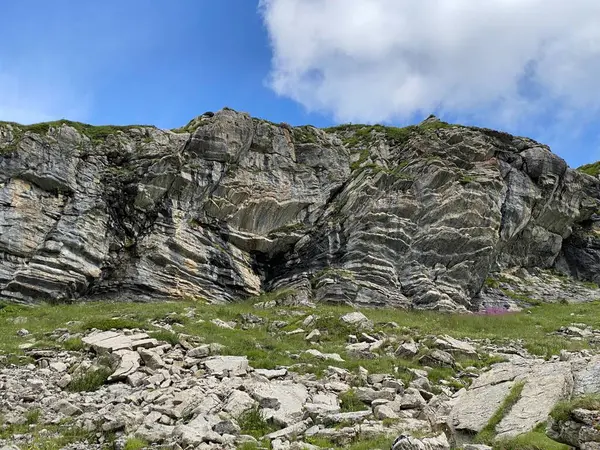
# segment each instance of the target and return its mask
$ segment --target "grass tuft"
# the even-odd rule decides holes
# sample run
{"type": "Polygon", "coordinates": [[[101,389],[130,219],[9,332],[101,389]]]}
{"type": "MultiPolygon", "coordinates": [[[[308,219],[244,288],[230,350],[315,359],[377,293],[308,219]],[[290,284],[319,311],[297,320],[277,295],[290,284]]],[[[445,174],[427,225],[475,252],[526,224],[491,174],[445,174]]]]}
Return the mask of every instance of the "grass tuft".
{"type": "Polygon", "coordinates": [[[41,410],[36,408],[36,409],[29,410],[25,415],[26,423],[26,424],[30,425],[38,423],[41,416],[41,410]]]}
{"type": "Polygon", "coordinates": [[[600,410],[600,394],[591,394],[559,402],[554,408],[550,414],[552,418],[558,421],[568,421],[573,410],[577,409],[600,410]]]}
{"type": "Polygon", "coordinates": [[[536,430],[531,432],[521,435],[511,439],[503,440],[494,443],[493,448],[495,450],[570,450],[569,446],[554,441],[547,437],[543,431],[536,430]]]}
{"type": "Polygon", "coordinates": [[[124,447],[123,446],[123,450],[141,450],[150,446],[149,445],[146,441],[135,437],[132,437],[127,440],[124,447]]]}
{"type": "Polygon", "coordinates": [[[586,174],[593,176],[598,176],[600,173],[600,162],[596,162],[590,164],[584,165],[578,168],[577,170],[586,174]]]}
{"type": "Polygon", "coordinates": [[[94,328],[99,330],[106,331],[113,329],[125,329],[144,328],[145,324],[141,321],[134,320],[122,318],[108,318],[104,319],[94,319],[84,323],[82,327],[87,330],[94,329],[94,328]]]}
{"type": "Polygon", "coordinates": [[[180,342],[177,334],[173,332],[165,330],[160,330],[158,331],[153,331],[148,333],[151,337],[157,339],[157,340],[166,342],[174,346],[179,344],[180,342]]]}
{"type": "Polygon", "coordinates": [[[65,350],[72,351],[80,351],[84,349],[84,344],[81,338],[77,337],[73,338],[70,338],[63,342],[62,345],[65,350]]]}
{"type": "Polygon", "coordinates": [[[341,412],[349,412],[362,411],[368,409],[364,402],[361,401],[358,397],[355,390],[352,389],[342,394],[339,397],[341,404],[341,412]]]}
{"type": "Polygon", "coordinates": [[[74,392],[89,392],[97,390],[107,382],[109,376],[113,373],[112,369],[106,366],[92,367],[87,371],[74,377],[67,387],[67,390],[74,392]]]}
{"type": "Polygon", "coordinates": [[[264,417],[258,406],[257,406],[240,415],[237,421],[241,429],[241,434],[249,435],[259,439],[268,434],[279,429],[275,425],[267,421],[264,417]]]}

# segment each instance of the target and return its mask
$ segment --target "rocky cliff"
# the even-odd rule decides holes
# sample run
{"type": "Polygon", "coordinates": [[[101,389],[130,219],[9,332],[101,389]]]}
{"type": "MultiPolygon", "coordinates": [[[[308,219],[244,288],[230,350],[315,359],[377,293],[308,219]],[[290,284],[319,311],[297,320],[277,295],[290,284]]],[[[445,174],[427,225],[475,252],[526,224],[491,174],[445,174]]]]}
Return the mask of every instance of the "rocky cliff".
{"type": "Polygon", "coordinates": [[[22,302],[92,298],[140,299],[197,296],[224,303],[276,289],[302,299],[453,310],[478,308],[480,291],[490,273],[511,267],[554,268],[583,280],[600,281],[600,242],[594,223],[600,197],[598,178],[572,170],[544,144],[490,130],[450,125],[431,117],[418,126],[403,128],[351,125],[325,129],[272,124],[229,109],[200,116],[181,129],[169,131],[147,126],[99,127],[64,121],[26,126],[0,123],[0,296],[22,302]]]}

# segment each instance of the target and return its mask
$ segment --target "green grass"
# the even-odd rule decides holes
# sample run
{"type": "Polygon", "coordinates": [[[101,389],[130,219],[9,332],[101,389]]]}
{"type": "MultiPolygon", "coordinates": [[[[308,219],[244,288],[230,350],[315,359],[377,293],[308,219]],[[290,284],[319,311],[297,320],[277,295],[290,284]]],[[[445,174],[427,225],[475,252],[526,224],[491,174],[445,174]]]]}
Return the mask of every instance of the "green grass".
{"type": "Polygon", "coordinates": [[[91,368],[87,371],[74,377],[67,387],[68,390],[72,392],[86,392],[95,391],[105,384],[109,376],[113,373],[112,369],[106,366],[102,366],[95,368],[91,368]]]}
{"type": "Polygon", "coordinates": [[[73,337],[75,338],[70,338],[65,341],[62,343],[62,347],[66,350],[71,351],[80,351],[84,349],[84,345],[82,339],[78,337],[73,337]]]}
{"type": "Polygon", "coordinates": [[[496,279],[492,278],[486,278],[484,285],[488,288],[499,288],[500,284],[500,281],[496,279]]]}
{"type": "Polygon", "coordinates": [[[378,437],[367,439],[360,439],[348,445],[343,446],[339,446],[329,439],[314,437],[310,437],[305,439],[306,442],[321,448],[340,450],[389,450],[396,437],[382,436],[378,437]]]}
{"type": "Polygon", "coordinates": [[[569,450],[570,447],[552,440],[545,435],[545,424],[542,424],[534,430],[530,432],[511,439],[503,440],[493,443],[493,450],[569,450]]]}
{"type": "MultiPolygon", "coordinates": [[[[46,346],[66,347],[73,350],[80,349],[79,341],[69,341],[64,344],[49,342],[46,334],[73,322],[68,328],[70,332],[84,332],[92,327],[101,329],[122,328],[143,328],[155,334],[159,339],[174,343],[176,337],[152,326],[151,321],[176,319],[184,322],[176,331],[203,338],[208,343],[215,342],[225,346],[224,354],[247,355],[252,366],[258,368],[275,368],[280,365],[307,364],[306,371],[322,372],[331,363],[302,356],[302,352],[312,347],[302,335],[286,336],[284,332],[303,327],[302,322],[310,313],[317,316],[315,327],[322,332],[322,353],[339,353],[346,362],[334,364],[356,373],[361,365],[372,373],[393,373],[397,367],[401,380],[410,381],[411,376],[406,369],[419,366],[415,361],[386,356],[370,359],[352,357],[345,352],[347,334],[356,334],[358,330],[340,323],[339,316],[353,309],[343,306],[319,305],[314,309],[297,307],[253,308],[254,303],[281,299],[292,292],[280,291],[265,294],[251,300],[227,305],[211,305],[191,300],[154,303],[150,305],[138,303],[96,302],[62,305],[41,304],[33,307],[10,305],[0,308],[0,355],[11,355],[9,359],[16,362],[25,353],[17,347],[27,340],[16,335],[18,329],[25,327],[32,333],[26,339],[36,340],[46,346]],[[219,328],[210,323],[210,319],[237,320],[242,313],[252,313],[262,318],[264,323],[244,331],[219,328]],[[269,329],[269,324],[276,320],[284,320],[289,324],[280,331],[269,329]],[[196,308],[196,317],[202,318],[204,322],[186,318],[185,314],[189,308],[196,308]]],[[[531,353],[545,357],[556,355],[563,349],[573,351],[589,347],[587,340],[575,341],[551,333],[573,322],[583,321],[595,328],[600,328],[599,302],[581,304],[544,304],[524,312],[495,316],[446,314],[414,310],[372,309],[362,311],[376,324],[374,332],[382,331],[391,337],[401,338],[407,334],[415,337],[431,335],[448,334],[456,338],[488,339],[498,344],[513,340],[522,340],[524,345],[531,353]],[[401,326],[398,330],[383,326],[391,320],[401,326]]],[[[464,365],[489,364],[493,361],[460,361],[464,365]]]]}
{"type": "Polygon", "coordinates": [[[30,443],[20,448],[23,450],[59,450],[70,444],[78,442],[94,442],[95,438],[94,434],[79,427],[73,426],[72,421],[68,419],[56,424],[44,424],[39,422],[40,416],[29,412],[27,415],[27,423],[23,424],[5,424],[0,414],[0,439],[10,440],[11,436],[22,434],[29,434],[32,438],[30,443]]]}
{"type": "Polygon", "coordinates": [[[259,408],[255,407],[242,414],[237,421],[241,429],[241,434],[249,435],[258,439],[274,431],[279,430],[276,426],[266,420],[263,416],[259,408]]]}
{"type": "Polygon", "coordinates": [[[506,289],[502,289],[502,292],[507,296],[512,299],[522,303],[528,304],[532,306],[539,306],[543,304],[542,301],[523,294],[516,293],[512,291],[506,289]]]}
{"type": "Polygon", "coordinates": [[[306,144],[311,143],[316,144],[318,141],[312,126],[305,125],[307,126],[302,126],[293,128],[292,133],[295,142],[299,144],[306,144]]]}
{"type": "Polygon", "coordinates": [[[577,170],[586,174],[593,176],[598,176],[600,173],[600,161],[598,162],[597,162],[581,166],[577,170]]]}
{"type": "Polygon", "coordinates": [[[179,339],[177,334],[173,332],[165,330],[161,330],[157,331],[153,331],[148,334],[152,337],[158,340],[166,342],[174,346],[179,344],[179,339]]]}
{"type": "Polygon", "coordinates": [[[591,394],[564,401],[558,403],[553,410],[550,415],[554,419],[558,421],[565,421],[569,419],[572,411],[577,409],[600,410],[600,394],[591,394]]]}
{"type": "Polygon", "coordinates": [[[359,399],[357,395],[355,390],[352,389],[342,394],[339,397],[341,403],[340,406],[342,412],[351,412],[367,410],[368,408],[366,404],[359,399]]]}
{"type": "Polygon", "coordinates": [[[479,443],[490,444],[493,442],[496,435],[496,428],[497,426],[507,414],[510,410],[519,400],[524,386],[524,382],[518,382],[513,385],[509,393],[500,406],[489,420],[485,427],[477,434],[475,441],[479,443]]]}
{"type": "Polygon", "coordinates": [[[38,423],[41,416],[41,410],[36,408],[36,409],[29,410],[25,415],[26,423],[26,424],[30,425],[38,423]]]}
{"type": "Polygon", "coordinates": [[[455,376],[456,374],[455,370],[451,368],[441,367],[434,367],[428,374],[428,379],[432,382],[437,384],[442,380],[447,380],[450,378],[455,376]]]}
{"type": "Polygon", "coordinates": [[[459,181],[460,184],[465,185],[473,183],[477,181],[477,178],[473,176],[469,175],[465,175],[461,177],[459,181]]]}
{"type": "Polygon", "coordinates": [[[149,445],[146,441],[145,441],[141,439],[133,437],[127,440],[123,449],[124,450],[140,450],[150,446],[149,445]]]}
{"type": "MultiPolygon", "coordinates": [[[[346,354],[347,334],[357,334],[356,328],[342,324],[338,317],[354,310],[350,307],[320,304],[315,308],[289,306],[260,309],[254,307],[254,303],[282,299],[293,291],[276,291],[236,304],[212,305],[192,299],[149,304],[137,303],[96,302],[61,305],[42,304],[37,306],[0,305],[0,362],[3,355],[11,355],[9,360],[15,360],[24,354],[17,346],[27,340],[16,335],[17,330],[26,327],[32,334],[26,338],[43,342],[48,339],[47,334],[58,328],[67,327],[70,332],[82,332],[92,327],[104,329],[127,327],[145,328],[158,339],[175,342],[175,334],[151,326],[152,321],[175,321],[182,324],[176,331],[196,336],[208,343],[214,342],[224,345],[223,354],[247,355],[252,366],[258,368],[271,368],[300,364],[297,371],[321,374],[330,365],[345,368],[356,375],[361,365],[371,373],[392,373],[407,384],[414,377],[407,369],[420,367],[416,359],[403,359],[382,354],[375,358],[357,358],[346,354]],[[322,334],[320,350],[324,353],[339,353],[346,361],[342,363],[316,360],[301,354],[313,346],[304,340],[304,334],[288,336],[284,333],[301,327],[309,331],[315,326],[322,334]],[[247,330],[218,328],[209,322],[216,317],[225,321],[236,320],[244,313],[251,313],[262,318],[262,323],[247,330]],[[314,326],[306,327],[301,323],[309,314],[318,317],[314,326]],[[268,327],[275,320],[284,321],[288,324],[280,330],[268,327]],[[196,311],[195,319],[185,315],[191,307],[196,311]]],[[[375,324],[372,334],[383,332],[391,338],[402,339],[409,335],[418,340],[427,336],[447,334],[457,338],[487,339],[498,344],[520,339],[531,352],[546,357],[558,353],[562,349],[575,350],[590,347],[587,341],[573,341],[562,336],[549,334],[573,322],[584,322],[595,328],[600,328],[599,302],[583,304],[544,304],[523,312],[494,316],[446,314],[424,311],[385,309],[368,309],[361,311],[375,324]],[[384,324],[394,321],[400,328],[392,328],[384,324]]],[[[103,374],[83,375],[84,379],[76,379],[69,388],[75,390],[85,390],[99,387],[105,382],[108,370],[103,374]]],[[[257,435],[273,428],[256,415],[244,418],[244,427],[257,435]]],[[[457,361],[463,366],[485,367],[499,361],[498,358],[480,355],[480,359],[457,357],[457,361]]],[[[342,396],[342,410],[366,409],[352,391],[342,396]]],[[[452,370],[436,369],[428,375],[432,381],[451,380],[455,375],[452,370]]],[[[80,341],[76,338],[61,345],[74,350],[80,348],[80,341]]]]}
{"type": "Polygon", "coordinates": [[[123,318],[104,318],[100,319],[93,319],[86,322],[82,325],[82,329],[86,330],[95,329],[105,331],[115,329],[128,329],[143,328],[147,325],[143,321],[139,320],[135,320],[123,318]]]}
{"type": "Polygon", "coordinates": [[[61,120],[25,125],[9,122],[0,122],[0,124],[5,123],[9,123],[21,133],[31,132],[32,133],[43,135],[47,134],[51,128],[57,128],[65,124],[75,128],[76,130],[90,138],[91,140],[96,142],[105,140],[108,136],[120,132],[125,132],[133,128],[143,128],[147,127],[152,128],[156,127],[149,125],[129,125],[125,126],[103,125],[93,125],[66,120],[61,120]]]}
{"type": "Polygon", "coordinates": [[[450,127],[453,125],[441,121],[439,122],[434,122],[421,125],[412,125],[405,127],[396,127],[379,125],[353,124],[345,124],[324,129],[325,131],[337,133],[341,134],[343,143],[350,148],[367,145],[373,142],[377,136],[381,136],[396,145],[401,145],[406,143],[414,134],[423,134],[433,130],[450,127]]]}

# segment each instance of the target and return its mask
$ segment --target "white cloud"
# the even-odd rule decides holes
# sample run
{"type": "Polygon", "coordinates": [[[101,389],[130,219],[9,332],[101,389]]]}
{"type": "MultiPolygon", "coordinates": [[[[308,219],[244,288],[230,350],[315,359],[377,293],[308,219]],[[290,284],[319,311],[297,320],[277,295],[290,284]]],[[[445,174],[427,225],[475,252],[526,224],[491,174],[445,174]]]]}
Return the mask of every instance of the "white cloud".
{"type": "Polygon", "coordinates": [[[260,5],[271,40],[273,55],[270,85],[278,94],[292,98],[312,110],[330,113],[339,121],[370,121],[409,120],[414,114],[427,114],[434,110],[459,116],[480,112],[493,115],[495,123],[507,123],[536,115],[551,115],[554,120],[573,120],[600,109],[600,2],[595,0],[261,0],[260,5]]]}

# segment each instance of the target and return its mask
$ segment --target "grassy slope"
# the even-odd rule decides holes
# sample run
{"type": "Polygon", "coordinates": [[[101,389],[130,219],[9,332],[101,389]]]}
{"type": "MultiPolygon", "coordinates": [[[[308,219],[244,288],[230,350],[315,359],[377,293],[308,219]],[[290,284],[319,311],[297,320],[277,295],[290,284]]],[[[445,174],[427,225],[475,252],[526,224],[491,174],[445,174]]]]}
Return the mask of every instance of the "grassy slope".
{"type": "MultiPolygon", "coordinates": [[[[315,309],[304,308],[256,309],[251,301],[227,305],[213,305],[192,301],[178,301],[149,304],[131,303],[95,302],[55,306],[44,304],[34,307],[12,305],[0,306],[0,353],[19,353],[18,346],[33,338],[41,345],[52,345],[43,334],[65,327],[72,331],[83,331],[90,328],[135,327],[154,329],[148,321],[170,317],[172,321],[180,322],[183,326],[175,326],[175,330],[208,338],[208,342],[214,341],[225,344],[231,354],[247,354],[257,367],[272,367],[276,365],[291,364],[295,361],[285,356],[285,350],[297,352],[311,347],[305,341],[303,335],[282,336],[282,333],[270,333],[265,325],[244,331],[218,328],[209,322],[216,317],[225,321],[239,319],[241,313],[251,313],[268,320],[286,320],[289,324],[284,331],[300,328],[305,317],[310,314],[318,315],[317,328],[328,333],[322,338],[324,350],[343,353],[347,335],[355,330],[345,328],[337,319],[352,308],[319,304],[315,309]],[[27,329],[33,334],[24,339],[15,334],[21,328],[27,329]],[[191,308],[195,309],[196,316],[190,319],[184,315],[191,308]]],[[[443,314],[432,312],[381,309],[363,310],[365,314],[376,323],[376,327],[391,336],[447,334],[457,338],[491,339],[496,342],[521,339],[530,352],[546,357],[557,353],[562,349],[581,349],[590,346],[584,341],[575,341],[548,334],[573,322],[582,322],[600,329],[600,302],[577,305],[547,304],[519,313],[492,316],[443,314]],[[394,329],[383,325],[393,321],[401,327],[394,329]]]]}
{"type": "Polygon", "coordinates": [[[592,176],[598,176],[600,173],[600,162],[597,162],[585,165],[584,165],[578,168],[577,170],[592,176]]]}
{"type": "MultiPolygon", "coordinates": [[[[292,356],[315,346],[306,342],[303,335],[285,335],[285,331],[301,328],[303,319],[310,314],[318,316],[316,325],[323,333],[321,352],[338,352],[346,361],[334,364],[356,372],[361,365],[373,373],[391,372],[398,366],[401,377],[410,375],[402,369],[419,366],[416,361],[384,356],[374,359],[357,359],[345,354],[346,336],[357,331],[346,327],[337,319],[346,312],[351,311],[349,307],[320,305],[315,308],[290,308],[256,309],[251,301],[229,305],[209,305],[199,301],[179,301],[150,304],[101,302],[54,306],[44,304],[34,307],[0,305],[0,354],[23,354],[18,345],[27,342],[35,342],[37,347],[51,347],[60,345],[45,335],[57,328],[67,328],[74,333],[92,328],[137,327],[155,330],[149,321],[168,318],[168,322],[177,322],[173,330],[202,337],[207,342],[217,342],[226,346],[225,353],[237,355],[247,355],[253,367],[273,368],[279,365],[305,364],[298,370],[318,373],[331,364],[304,356],[297,358],[292,356]],[[251,313],[269,321],[284,320],[290,323],[279,332],[270,332],[266,324],[247,330],[218,328],[209,321],[215,317],[226,321],[240,318],[242,313],[251,313]],[[21,328],[27,328],[32,334],[26,337],[18,337],[16,333],[21,328]],[[195,317],[187,317],[186,312],[195,310],[195,317]]],[[[574,341],[548,334],[563,326],[575,322],[583,322],[600,329],[600,304],[596,302],[578,305],[548,304],[524,312],[499,316],[460,315],[386,309],[362,310],[375,324],[375,331],[380,330],[391,336],[403,337],[448,334],[455,337],[486,338],[499,343],[520,338],[531,352],[545,356],[556,354],[562,349],[585,349],[589,344],[584,341],[574,341]],[[400,328],[392,328],[383,324],[396,321],[400,328]]],[[[529,445],[525,441],[543,440],[543,433],[521,438],[519,442],[503,443],[499,449],[527,450],[539,448],[535,444],[529,445]]],[[[355,448],[378,448],[378,441],[364,443],[360,441],[355,448]]],[[[451,377],[455,375],[450,369],[447,374],[435,372],[432,376],[438,378],[451,377]]],[[[463,361],[467,365],[477,364],[477,361],[463,361]]],[[[268,294],[256,300],[270,300],[268,294]]],[[[168,339],[169,333],[160,332],[168,339]]]]}

